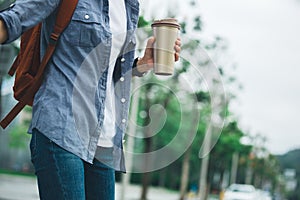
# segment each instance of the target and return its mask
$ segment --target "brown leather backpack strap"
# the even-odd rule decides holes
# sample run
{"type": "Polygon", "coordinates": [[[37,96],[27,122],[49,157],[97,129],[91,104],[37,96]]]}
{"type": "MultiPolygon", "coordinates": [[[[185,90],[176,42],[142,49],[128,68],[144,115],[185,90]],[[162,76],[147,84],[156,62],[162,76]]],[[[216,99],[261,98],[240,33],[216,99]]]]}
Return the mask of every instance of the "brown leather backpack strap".
{"type": "Polygon", "coordinates": [[[26,103],[22,102],[18,102],[10,112],[6,115],[4,119],[1,120],[0,124],[3,129],[5,129],[18,114],[26,105],[26,103]]]}
{"type": "Polygon", "coordinates": [[[50,43],[52,42],[56,42],[60,36],[61,34],[71,21],[72,17],[77,5],[78,1],[79,0],[62,0],[62,1],[57,14],[56,21],[53,31],[50,37],[51,38],[50,43]]]}
{"type": "Polygon", "coordinates": [[[78,1],[79,0],[62,0],[61,4],[60,4],[56,19],[56,22],[52,33],[50,37],[50,41],[47,48],[44,56],[41,62],[40,68],[33,81],[39,83],[37,84],[33,84],[34,88],[29,92],[34,94],[38,89],[42,81],[43,73],[47,65],[55,50],[56,44],[62,32],[63,32],[70,22],[77,5],[78,1]],[[38,85],[38,87],[35,86],[38,85]]]}
{"type": "Polygon", "coordinates": [[[70,22],[72,18],[74,12],[78,3],[78,0],[62,0],[61,4],[58,11],[56,21],[56,28],[60,29],[60,32],[62,32],[67,26],[70,22]]]}
{"type": "Polygon", "coordinates": [[[11,67],[8,72],[9,75],[12,76],[14,75],[17,69],[19,62],[18,63],[19,57],[21,55],[18,55],[16,59],[14,60],[16,60],[11,67]]]}
{"type": "MultiPolygon", "coordinates": [[[[54,52],[57,40],[58,40],[61,34],[68,25],[70,22],[77,5],[78,1],[79,0],[62,0],[61,4],[60,4],[58,12],[56,18],[56,22],[52,33],[50,36],[50,41],[45,54],[43,58],[41,63],[41,67],[44,69],[51,57],[54,52]]],[[[40,70],[38,71],[42,71],[44,70],[40,70]]]]}

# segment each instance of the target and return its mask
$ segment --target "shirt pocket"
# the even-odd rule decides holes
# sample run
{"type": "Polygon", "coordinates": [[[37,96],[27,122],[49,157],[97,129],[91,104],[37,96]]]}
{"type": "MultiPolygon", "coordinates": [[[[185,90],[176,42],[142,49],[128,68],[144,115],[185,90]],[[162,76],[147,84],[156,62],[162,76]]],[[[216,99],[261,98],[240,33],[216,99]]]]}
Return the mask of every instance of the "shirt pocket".
{"type": "Polygon", "coordinates": [[[94,47],[98,45],[105,38],[109,35],[109,31],[105,30],[105,26],[103,26],[103,24],[101,20],[101,15],[91,10],[92,11],[82,10],[78,10],[78,8],[75,12],[69,25],[65,32],[66,40],[72,45],[86,47],[94,47]]]}

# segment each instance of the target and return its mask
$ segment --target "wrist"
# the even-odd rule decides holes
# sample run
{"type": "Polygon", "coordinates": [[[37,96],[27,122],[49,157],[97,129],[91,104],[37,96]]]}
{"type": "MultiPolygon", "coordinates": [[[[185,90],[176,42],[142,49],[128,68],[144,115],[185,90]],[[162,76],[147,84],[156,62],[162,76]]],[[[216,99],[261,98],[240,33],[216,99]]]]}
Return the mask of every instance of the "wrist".
{"type": "Polygon", "coordinates": [[[141,69],[141,65],[142,67],[143,65],[142,59],[138,57],[138,58],[135,59],[133,64],[132,71],[132,75],[135,76],[141,77],[145,75],[145,71],[144,73],[141,69]]]}
{"type": "Polygon", "coordinates": [[[137,60],[137,69],[140,69],[140,66],[144,65],[143,64],[142,58],[138,57],[137,60]]]}

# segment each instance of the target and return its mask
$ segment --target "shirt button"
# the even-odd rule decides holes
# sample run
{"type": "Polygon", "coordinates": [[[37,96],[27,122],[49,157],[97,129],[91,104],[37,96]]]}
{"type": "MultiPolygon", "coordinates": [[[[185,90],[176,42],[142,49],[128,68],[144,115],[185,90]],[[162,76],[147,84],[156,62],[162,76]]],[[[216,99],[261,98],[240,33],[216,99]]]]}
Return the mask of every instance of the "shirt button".
{"type": "Polygon", "coordinates": [[[84,18],[88,20],[90,17],[87,13],[84,17],[84,18]]]}
{"type": "Polygon", "coordinates": [[[126,99],[125,98],[121,98],[121,102],[124,103],[126,102],[126,99]]]}
{"type": "Polygon", "coordinates": [[[125,57],[121,58],[121,62],[125,62],[125,58],[123,58],[125,57]]]}
{"type": "Polygon", "coordinates": [[[122,82],[125,80],[124,77],[121,77],[120,80],[122,82]]]}
{"type": "Polygon", "coordinates": [[[126,119],[122,119],[122,123],[126,123],[126,119]]]}

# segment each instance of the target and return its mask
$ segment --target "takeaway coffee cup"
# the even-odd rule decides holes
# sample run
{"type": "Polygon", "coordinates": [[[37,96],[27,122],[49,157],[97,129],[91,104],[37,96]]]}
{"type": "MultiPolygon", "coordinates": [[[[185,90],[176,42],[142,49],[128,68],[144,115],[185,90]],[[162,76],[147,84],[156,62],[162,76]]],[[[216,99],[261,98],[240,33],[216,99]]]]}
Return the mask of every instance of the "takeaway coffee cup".
{"type": "Polygon", "coordinates": [[[154,44],[154,73],[157,75],[172,75],[174,71],[175,58],[174,55],[175,51],[174,48],[176,39],[177,39],[180,26],[176,19],[170,18],[168,19],[155,20],[152,24],[153,34],[156,39],[155,43],[154,44]]]}

